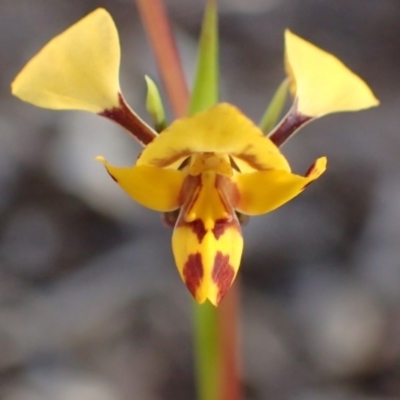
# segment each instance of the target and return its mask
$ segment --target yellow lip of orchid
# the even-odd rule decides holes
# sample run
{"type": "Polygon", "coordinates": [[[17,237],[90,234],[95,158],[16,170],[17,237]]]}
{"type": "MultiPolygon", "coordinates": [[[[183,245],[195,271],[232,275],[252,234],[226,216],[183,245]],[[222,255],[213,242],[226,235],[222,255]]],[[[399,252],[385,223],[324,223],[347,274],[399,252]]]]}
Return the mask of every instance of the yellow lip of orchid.
{"type": "Polygon", "coordinates": [[[180,214],[175,227],[172,240],[174,256],[180,275],[199,304],[207,299],[215,305],[219,303],[231,285],[238,271],[243,247],[243,239],[235,211],[251,215],[263,214],[277,208],[302,192],[307,185],[316,179],[325,171],[326,158],[318,159],[305,176],[292,174],[288,163],[277,147],[246,117],[235,107],[226,103],[221,103],[203,112],[177,120],[146,147],[133,167],[119,168],[110,165],[101,159],[113,179],[132,197],[144,206],[159,211],[165,211],[180,208],[180,214]],[[246,167],[241,170],[235,160],[240,160],[246,167]]]}
{"type": "Polygon", "coordinates": [[[292,94],[295,99],[298,113],[311,117],[319,117],[330,113],[359,110],[379,105],[378,101],[369,87],[364,81],[341,62],[338,58],[294,34],[289,30],[285,30],[285,60],[286,70],[290,80],[290,86],[292,94]]]}

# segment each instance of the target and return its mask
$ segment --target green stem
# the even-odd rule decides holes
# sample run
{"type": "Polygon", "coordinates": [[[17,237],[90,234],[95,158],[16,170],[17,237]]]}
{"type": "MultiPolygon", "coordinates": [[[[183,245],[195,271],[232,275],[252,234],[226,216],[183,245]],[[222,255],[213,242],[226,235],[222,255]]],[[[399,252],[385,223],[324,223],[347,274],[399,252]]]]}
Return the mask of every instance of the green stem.
{"type": "Polygon", "coordinates": [[[219,342],[218,327],[218,318],[216,308],[208,302],[202,305],[194,304],[194,337],[196,365],[195,366],[196,370],[197,396],[197,400],[216,400],[220,398],[220,368],[221,364],[219,342]]]}
{"type": "MultiPolygon", "coordinates": [[[[238,339],[237,334],[239,301],[239,281],[232,288],[219,307],[216,308],[208,302],[202,305],[194,304],[194,335],[196,379],[198,395],[197,400],[241,400],[241,384],[239,377],[238,339]]],[[[166,13],[161,0],[136,0],[139,7],[145,27],[153,47],[166,91],[171,101],[176,117],[182,116],[182,110],[188,110],[189,98],[181,67],[177,61],[176,49],[166,13]],[[163,26],[163,33],[158,29],[163,26]]],[[[218,41],[216,0],[208,0],[203,25],[200,41],[196,77],[190,101],[189,113],[192,114],[210,107],[218,102],[218,41]]]]}

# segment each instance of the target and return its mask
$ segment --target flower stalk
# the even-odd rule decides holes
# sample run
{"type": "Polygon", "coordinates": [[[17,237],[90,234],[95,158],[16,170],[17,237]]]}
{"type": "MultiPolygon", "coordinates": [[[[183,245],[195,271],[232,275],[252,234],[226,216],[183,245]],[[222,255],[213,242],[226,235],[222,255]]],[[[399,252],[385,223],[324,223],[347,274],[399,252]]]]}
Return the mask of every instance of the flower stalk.
{"type": "MultiPolygon", "coordinates": [[[[181,90],[186,84],[183,74],[183,70],[179,65],[178,57],[167,15],[162,0],[157,0],[156,17],[152,16],[154,5],[145,0],[136,0],[142,16],[144,25],[153,49],[168,97],[174,106],[176,116],[189,105],[189,114],[191,115],[207,109],[218,103],[219,96],[218,81],[219,72],[218,51],[218,28],[216,4],[216,0],[209,0],[206,8],[200,40],[195,80],[190,98],[187,89],[181,90]],[[167,39],[162,38],[157,30],[157,25],[162,27],[171,36],[167,39]],[[171,79],[177,80],[176,85],[171,79]],[[166,60],[172,60],[171,64],[166,60]]],[[[239,299],[240,284],[238,280],[218,309],[208,302],[201,305],[194,303],[194,335],[195,367],[197,394],[197,400],[240,400],[239,360],[238,351],[239,299]]],[[[172,213],[166,213],[166,221],[170,218],[172,213]]]]}
{"type": "Polygon", "coordinates": [[[189,98],[189,92],[184,77],[183,70],[170,24],[167,17],[165,6],[162,0],[135,0],[143,23],[153,49],[163,82],[167,93],[175,116],[179,117],[186,116],[189,98]],[[165,64],[168,68],[163,67],[165,64]]]}

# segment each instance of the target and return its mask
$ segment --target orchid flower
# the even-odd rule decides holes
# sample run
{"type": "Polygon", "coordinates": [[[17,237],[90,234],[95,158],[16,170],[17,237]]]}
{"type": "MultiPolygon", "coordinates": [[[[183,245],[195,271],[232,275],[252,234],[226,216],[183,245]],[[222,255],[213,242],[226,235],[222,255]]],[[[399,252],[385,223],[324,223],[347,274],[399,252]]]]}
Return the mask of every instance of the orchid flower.
{"type": "Polygon", "coordinates": [[[109,174],[126,193],[143,206],[159,212],[176,212],[177,216],[172,237],[172,246],[176,264],[181,277],[198,303],[208,300],[217,306],[235,279],[240,263],[243,247],[243,239],[238,215],[260,215],[274,210],[298,195],[326,170],[326,157],[316,159],[304,176],[292,173],[288,162],[278,147],[301,126],[316,118],[334,112],[359,110],[379,104],[368,85],[336,58],[286,30],[285,35],[285,61],[293,103],[288,113],[267,136],[235,106],[223,102],[199,113],[176,120],[159,133],[144,122],[130,109],[123,97],[119,83],[120,48],[117,30],[111,16],[103,9],[99,8],[50,41],[23,69],[12,84],[12,93],[21,99],[37,106],[53,109],[69,109],[89,111],[110,119],[124,127],[143,145],[144,149],[132,167],[113,167],[102,157],[98,157],[109,174]]]}

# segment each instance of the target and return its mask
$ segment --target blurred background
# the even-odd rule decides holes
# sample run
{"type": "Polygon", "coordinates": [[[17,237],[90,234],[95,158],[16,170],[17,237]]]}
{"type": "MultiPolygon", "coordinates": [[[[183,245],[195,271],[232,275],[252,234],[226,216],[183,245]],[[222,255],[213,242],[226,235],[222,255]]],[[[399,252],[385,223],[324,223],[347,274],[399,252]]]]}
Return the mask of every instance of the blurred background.
{"type": "MultiPolygon", "coordinates": [[[[22,67],[48,40],[97,7],[106,7],[115,19],[121,36],[122,56],[121,84],[130,105],[144,117],[145,73],[158,80],[156,67],[133,0],[0,0],[0,400],[185,400],[194,398],[191,331],[192,301],[175,268],[170,247],[171,230],[163,225],[160,216],[135,204],[117,187],[94,157],[100,154],[116,165],[131,165],[141,149],[118,127],[98,117],[77,112],[52,112],[27,105],[9,95],[9,84],[22,67]]],[[[306,127],[282,149],[296,172],[303,173],[316,158],[325,154],[330,161],[326,174],[293,202],[266,216],[252,219],[244,229],[245,249],[240,275],[243,288],[242,301],[243,376],[248,400],[379,400],[400,398],[400,136],[399,132],[400,6],[399,0],[220,0],[222,98],[237,105],[256,122],[261,116],[274,91],[283,78],[283,31],[286,27],[342,59],[369,83],[383,104],[378,108],[358,113],[328,116],[306,127]]],[[[196,45],[205,1],[165,0],[174,28],[188,79],[192,79],[196,45]]]]}

